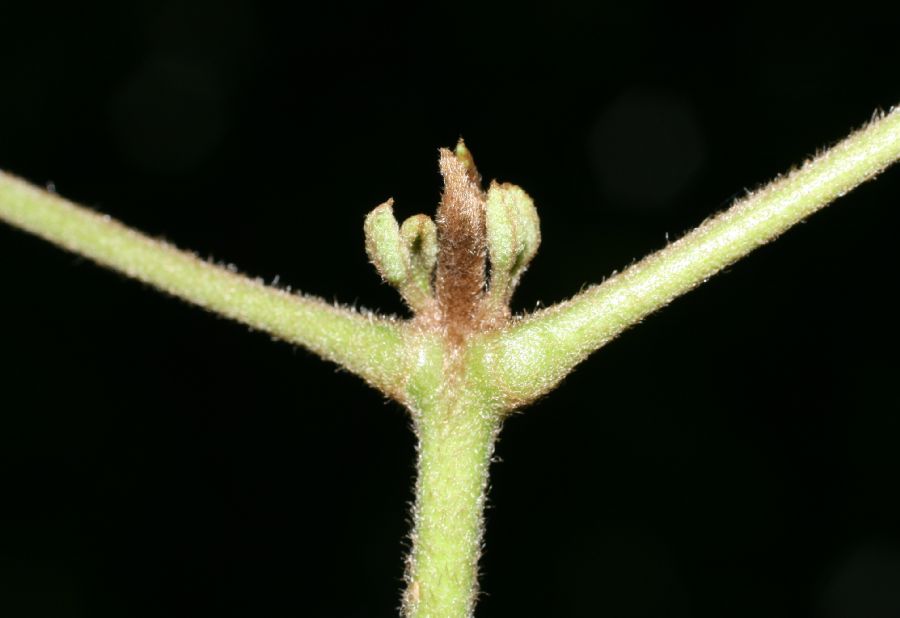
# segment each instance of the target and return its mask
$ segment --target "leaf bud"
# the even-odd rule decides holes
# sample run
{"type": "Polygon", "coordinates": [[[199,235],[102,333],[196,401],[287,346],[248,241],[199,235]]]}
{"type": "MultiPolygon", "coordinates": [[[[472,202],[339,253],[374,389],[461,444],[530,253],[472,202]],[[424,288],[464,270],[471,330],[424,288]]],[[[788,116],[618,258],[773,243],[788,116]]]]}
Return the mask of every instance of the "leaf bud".
{"type": "Polygon", "coordinates": [[[519,187],[513,184],[492,182],[488,190],[485,205],[485,217],[488,251],[491,262],[491,296],[507,302],[519,278],[524,271],[536,252],[540,242],[539,220],[532,199],[519,187]]]}
{"type": "Polygon", "coordinates": [[[400,228],[394,216],[392,206],[394,200],[388,200],[369,213],[365,220],[364,227],[367,255],[386,282],[396,287],[402,287],[408,278],[410,269],[408,252],[400,232],[400,228]]]}
{"type": "Polygon", "coordinates": [[[423,214],[418,214],[406,219],[400,228],[400,234],[406,247],[412,278],[415,284],[428,296],[432,297],[432,277],[436,264],[438,252],[438,245],[436,225],[431,218],[423,214]]]}

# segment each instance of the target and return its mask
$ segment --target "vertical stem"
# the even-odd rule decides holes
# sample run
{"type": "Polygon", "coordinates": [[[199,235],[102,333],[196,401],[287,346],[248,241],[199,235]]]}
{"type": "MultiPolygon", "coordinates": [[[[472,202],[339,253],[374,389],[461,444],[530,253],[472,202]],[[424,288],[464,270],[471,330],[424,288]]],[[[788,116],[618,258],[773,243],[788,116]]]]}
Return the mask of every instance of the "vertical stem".
{"type": "Polygon", "coordinates": [[[475,398],[464,397],[456,401],[442,403],[417,418],[416,428],[419,440],[418,451],[418,472],[411,553],[408,559],[407,588],[404,598],[404,615],[410,618],[467,618],[472,617],[478,590],[478,560],[480,556],[483,527],[483,513],[490,461],[499,427],[499,417],[475,398]]]}

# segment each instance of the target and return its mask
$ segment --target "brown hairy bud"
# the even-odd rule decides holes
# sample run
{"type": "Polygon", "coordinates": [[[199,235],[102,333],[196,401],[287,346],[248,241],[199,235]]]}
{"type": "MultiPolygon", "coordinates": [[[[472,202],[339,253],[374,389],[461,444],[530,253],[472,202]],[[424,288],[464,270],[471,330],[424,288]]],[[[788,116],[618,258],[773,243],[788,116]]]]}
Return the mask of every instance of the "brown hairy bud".
{"type": "Polygon", "coordinates": [[[486,253],[484,195],[476,180],[478,176],[470,155],[461,157],[447,149],[441,149],[439,164],[445,187],[437,213],[438,241],[439,245],[435,289],[441,319],[451,340],[459,340],[476,327],[479,304],[485,289],[485,267],[486,253]]]}

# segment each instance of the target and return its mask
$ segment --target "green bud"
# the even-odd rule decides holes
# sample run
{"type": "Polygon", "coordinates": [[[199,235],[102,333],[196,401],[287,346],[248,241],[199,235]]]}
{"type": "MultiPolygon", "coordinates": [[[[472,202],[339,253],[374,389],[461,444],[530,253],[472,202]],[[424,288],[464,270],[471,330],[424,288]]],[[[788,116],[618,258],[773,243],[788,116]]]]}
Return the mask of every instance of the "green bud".
{"type": "Polygon", "coordinates": [[[499,184],[493,181],[487,192],[485,207],[487,244],[491,263],[491,296],[507,302],[519,278],[524,271],[537,251],[540,241],[539,220],[532,199],[518,186],[507,183],[499,184]]]}
{"type": "Polygon", "coordinates": [[[493,182],[488,190],[485,205],[485,218],[487,242],[492,271],[500,271],[509,274],[514,266],[520,251],[517,228],[509,192],[503,186],[493,182]]]}
{"type": "Polygon", "coordinates": [[[438,252],[437,229],[431,218],[423,214],[419,214],[406,219],[400,228],[400,234],[405,244],[410,264],[412,277],[416,285],[428,296],[432,296],[431,282],[437,259],[438,252]]]}
{"type": "Polygon", "coordinates": [[[541,241],[540,228],[540,222],[537,211],[531,198],[528,194],[516,185],[508,185],[512,194],[511,199],[514,209],[518,235],[519,251],[513,270],[513,276],[518,277],[523,273],[537,252],[541,241]]]}
{"type": "Polygon", "coordinates": [[[386,282],[396,287],[402,287],[406,282],[409,275],[409,258],[405,244],[402,239],[399,226],[394,216],[392,206],[393,200],[389,200],[376,208],[367,215],[364,225],[367,255],[386,282]]]}

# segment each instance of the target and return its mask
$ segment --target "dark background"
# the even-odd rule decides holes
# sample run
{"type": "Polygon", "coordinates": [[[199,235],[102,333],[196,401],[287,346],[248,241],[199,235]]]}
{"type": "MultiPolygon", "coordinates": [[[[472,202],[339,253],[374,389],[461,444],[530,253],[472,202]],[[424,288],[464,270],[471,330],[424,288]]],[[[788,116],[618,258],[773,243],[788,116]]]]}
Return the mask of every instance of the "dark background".
{"type": "MultiPolygon", "coordinates": [[[[895,23],[878,15],[789,18],[781,8],[731,13],[630,3],[477,5],[281,7],[269,2],[149,2],[44,4],[3,2],[0,47],[0,166],[170,241],[311,294],[395,313],[404,309],[365,261],[361,225],[366,211],[393,195],[399,217],[433,210],[440,192],[435,149],[464,135],[486,177],[519,183],[536,199],[545,241],[515,300],[520,310],[561,300],[677,236],[735,199],[900,101],[895,23]]],[[[586,362],[559,390],[506,423],[493,472],[479,616],[758,617],[866,618],[900,616],[900,424],[895,297],[900,170],[892,170],[626,334],[586,362]]],[[[0,315],[3,321],[0,414],[0,616],[276,616],[396,616],[415,447],[402,409],[307,353],[176,301],[9,228],[0,226],[0,315]]]]}

